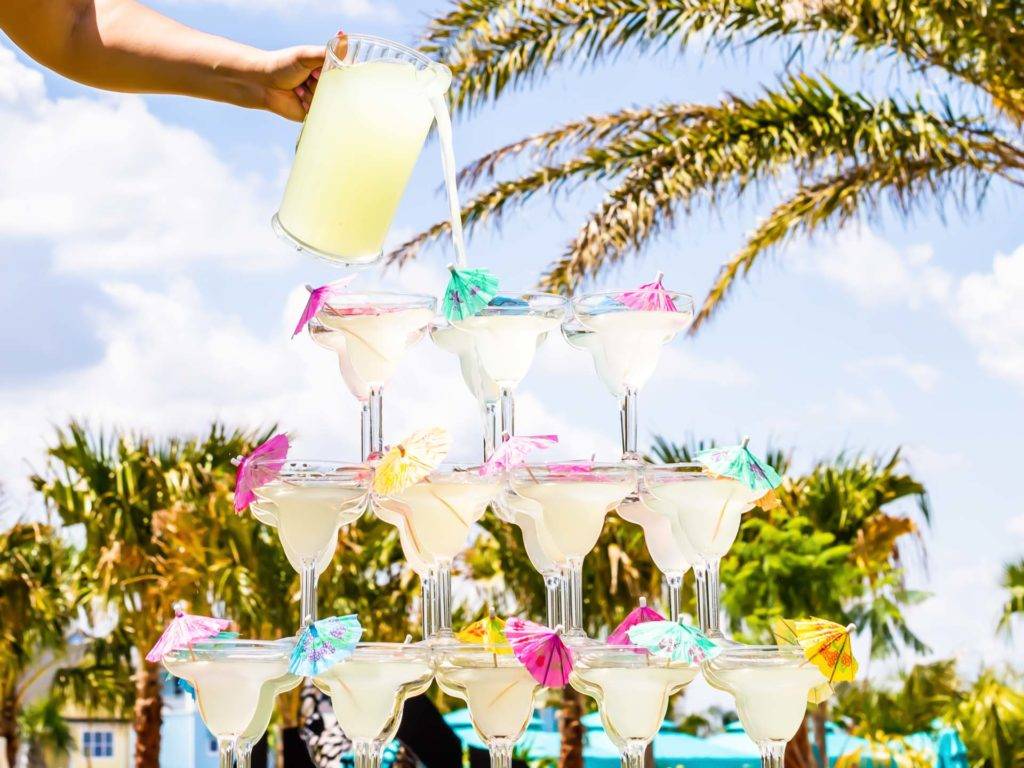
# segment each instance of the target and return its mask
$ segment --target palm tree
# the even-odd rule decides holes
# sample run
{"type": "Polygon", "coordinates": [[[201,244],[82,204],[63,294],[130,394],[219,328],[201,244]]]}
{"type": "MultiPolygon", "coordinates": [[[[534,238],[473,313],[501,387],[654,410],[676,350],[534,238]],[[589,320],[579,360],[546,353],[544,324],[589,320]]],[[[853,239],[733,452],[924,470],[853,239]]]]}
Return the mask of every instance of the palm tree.
{"type": "Polygon", "coordinates": [[[15,765],[21,746],[20,719],[31,695],[46,695],[55,670],[62,660],[66,632],[74,614],[75,598],[67,577],[72,559],[71,550],[52,527],[43,524],[18,523],[0,535],[0,735],[6,739],[6,760],[9,765],[15,765]]]}
{"type": "Polygon", "coordinates": [[[1003,607],[998,626],[1000,630],[1008,635],[1012,633],[1013,618],[1024,616],[1024,557],[1016,561],[1005,563],[1003,569],[1002,586],[1007,592],[1007,597],[1003,607]]]}
{"type": "MultiPolygon", "coordinates": [[[[1024,12],[1016,0],[959,0],[943,3],[901,0],[458,0],[452,8],[427,26],[422,49],[448,62],[456,76],[450,98],[456,110],[469,111],[544,79],[548,72],[566,63],[592,63],[660,49],[680,50],[694,44],[712,51],[737,50],[761,41],[787,46],[791,55],[777,82],[751,95],[729,95],[713,104],[670,103],[585,117],[495,149],[462,169],[461,182],[476,193],[461,212],[468,227],[498,221],[535,195],[564,193],[586,183],[601,183],[609,190],[541,280],[546,288],[565,292],[643,248],[653,237],[700,204],[719,209],[737,199],[771,195],[777,202],[724,265],[703,303],[695,328],[718,308],[740,275],[747,275],[760,257],[793,237],[838,228],[855,218],[876,215],[890,205],[903,214],[949,202],[966,211],[980,205],[993,178],[1019,186],[1024,180],[1024,146],[1018,129],[1024,118],[1024,12]],[[897,72],[912,70],[921,86],[947,88],[956,98],[935,101],[919,96],[883,96],[843,86],[822,72],[802,70],[803,53],[812,47],[822,53],[824,71],[838,59],[856,59],[897,72]],[[507,173],[510,161],[527,156],[532,164],[525,173],[507,173]]],[[[440,222],[394,250],[389,262],[401,264],[415,257],[423,246],[448,231],[448,222],[440,222]]]]}
{"type": "Polygon", "coordinates": [[[160,446],[148,438],[123,434],[91,436],[82,424],[75,422],[58,432],[55,444],[48,450],[49,464],[46,473],[33,475],[32,483],[65,526],[78,525],[82,529],[83,546],[78,567],[85,586],[84,598],[116,611],[119,631],[131,649],[134,677],[135,768],[156,768],[159,759],[161,712],[160,668],[143,659],[173,612],[173,603],[184,598],[202,607],[215,597],[229,599],[244,625],[263,608],[253,597],[260,589],[238,554],[240,546],[253,547],[258,533],[230,513],[232,457],[250,449],[259,436],[227,432],[216,424],[203,439],[170,439],[160,446]]]}

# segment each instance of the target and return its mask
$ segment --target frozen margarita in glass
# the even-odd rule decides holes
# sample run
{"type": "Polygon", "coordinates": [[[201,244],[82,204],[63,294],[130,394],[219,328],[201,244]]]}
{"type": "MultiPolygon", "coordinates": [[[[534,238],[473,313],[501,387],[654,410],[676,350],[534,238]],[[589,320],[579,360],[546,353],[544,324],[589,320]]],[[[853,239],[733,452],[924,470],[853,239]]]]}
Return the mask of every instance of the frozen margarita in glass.
{"type": "MultiPolygon", "coordinates": [[[[289,563],[300,573],[302,627],[317,620],[316,580],[329,564],[337,546],[339,530],[359,518],[367,508],[372,471],[368,466],[346,464],[332,461],[292,460],[281,464],[272,479],[254,489],[256,500],[250,505],[253,515],[262,522],[276,529],[289,563]]],[[[261,460],[256,460],[257,469],[261,460]]]]}
{"type": "Polygon", "coordinates": [[[696,556],[685,539],[675,535],[672,524],[672,510],[661,500],[641,492],[638,496],[626,500],[617,508],[617,513],[622,519],[641,526],[648,551],[654,563],[664,577],[669,597],[669,619],[678,622],[680,614],[681,590],[684,575],[691,568],[696,556]]]}
{"type": "Polygon", "coordinates": [[[827,684],[826,678],[805,656],[803,649],[797,645],[784,646],[732,646],[703,665],[704,676],[712,687],[730,694],[734,697],[738,715],[746,733],[760,747],[763,768],[781,768],[786,744],[797,732],[806,715],[809,693],[827,684]]]}
{"type": "Polygon", "coordinates": [[[509,474],[509,484],[514,494],[532,503],[518,505],[517,509],[532,516],[541,542],[555,562],[565,563],[568,575],[568,601],[566,623],[566,635],[571,638],[586,638],[583,626],[582,564],[585,557],[595,546],[602,531],[606,515],[636,490],[637,477],[634,467],[624,464],[596,464],[589,462],[557,463],[559,462],[517,465],[509,474]]]}
{"type": "Polygon", "coordinates": [[[559,328],[567,310],[566,298],[554,294],[538,293],[511,293],[501,292],[494,296],[488,305],[476,314],[451,323],[452,327],[465,333],[472,339],[482,373],[498,387],[501,404],[501,434],[515,434],[514,415],[514,391],[530,369],[538,346],[550,332],[559,328]]]}
{"type": "Polygon", "coordinates": [[[288,673],[294,641],[262,641],[231,638],[214,638],[197,642],[187,648],[170,651],[163,658],[163,663],[170,673],[188,682],[194,690],[198,708],[204,724],[218,741],[220,768],[232,768],[236,744],[243,739],[257,740],[265,730],[278,693],[295,687],[301,682],[301,677],[288,673]],[[254,732],[260,724],[263,728],[258,735],[254,732]]]}
{"type": "Polygon", "coordinates": [[[596,372],[609,390],[620,402],[620,422],[624,460],[636,461],[641,458],[637,448],[637,395],[656,370],[664,346],[689,327],[693,318],[693,302],[691,296],[662,288],[642,288],[632,291],[618,291],[586,294],[575,299],[572,304],[572,317],[563,324],[563,333],[570,346],[590,352],[596,372]]]}
{"type": "Polygon", "coordinates": [[[624,768],[642,768],[645,750],[659,730],[667,712],[670,697],[684,688],[697,676],[700,666],[684,661],[674,661],[656,656],[637,646],[607,645],[586,645],[574,647],[574,666],[569,682],[577,691],[596,699],[606,733],[621,753],[624,768]]]}
{"type": "Polygon", "coordinates": [[[730,549],[738,534],[742,514],[753,508],[764,492],[751,490],[737,480],[709,475],[701,464],[651,465],[644,468],[644,503],[668,516],[678,546],[683,553],[691,556],[697,584],[698,610],[701,630],[708,637],[720,642],[723,638],[720,626],[720,607],[719,565],[721,559],[730,549]]]}
{"type": "Polygon", "coordinates": [[[384,748],[394,737],[400,725],[404,700],[427,691],[433,679],[434,669],[431,649],[422,645],[387,643],[359,643],[352,654],[314,678],[314,684],[330,697],[339,726],[352,743],[357,768],[380,768],[384,748]]]}
{"type": "Polygon", "coordinates": [[[525,731],[533,712],[535,698],[541,686],[507,647],[483,645],[457,645],[442,651],[436,674],[438,683],[443,691],[466,702],[474,728],[479,736],[488,745],[492,768],[510,768],[513,746],[525,731]]]}
{"type": "Polygon", "coordinates": [[[382,421],[382,393],[384,387],[392,378],[409,348],[423,338],[433,319],[436,308],[436,298],[427,295],[374,292],[352,293],[332,293],[309,323],[309,332],[317,343],[337,354],[342,376],[350,391],[362,405],[363,460],[371,454],[379,454],[383,448],[382,421]]]}
{"type": "Polygon", "coordinates": [[[408,561],[422,577],[424,571],[435,575],[437,590],[437,625],[431,633],[435,639],[444,641],[452,639],[451,612],[451,572],[453,560],[467,547],[472,527],[483,515],[488,507],[497,497],[501,489],[498,477],[481,474],[479,466],[442,464],[420,481],[391,495],[375,497],[375,510],[382,519],[398,528],[403,551],[408,561]]]}

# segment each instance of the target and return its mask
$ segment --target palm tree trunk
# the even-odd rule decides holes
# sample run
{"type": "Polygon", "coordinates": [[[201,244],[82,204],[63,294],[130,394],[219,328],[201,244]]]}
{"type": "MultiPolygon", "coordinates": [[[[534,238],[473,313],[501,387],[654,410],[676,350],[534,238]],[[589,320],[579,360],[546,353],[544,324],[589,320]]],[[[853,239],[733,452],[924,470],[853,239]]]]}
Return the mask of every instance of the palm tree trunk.
{"type": "Polygon", "coordinates": [[[561,739],[561,749],[559,761],[559,768],[583,768],[584,763],[583,754],[583,741],[584,729],[581,722],[583,713],[582,698],[580,693],[567,684],[563,689],[562,698],[562,708],[559,718],[559,727],[561,739]]]}
{"type": "Polygon", "coordinates": [[[6,696],[0,705],[0,736],[5,738],[6,763],[12,768],[16,765],[20,744],[16,714],[16,700],[11,696],[6,696]]]}
{"type": "Polygon", "coordinates": [[[785,768],[816,768],[811,748],[807,726],[805,718],[796,734],[787,744],[784,757],[785,768]]]}
{"type": "MultiPolygon", "coordinates": [[[[136,739],[135,754],[135,768],[159,768],[159,761],[162,715],[162,696],[159,673],[159,668],[155,664],[142,660],[139,668],[135,675],[136,693],[133,727],[136,739]]],[[[139,657],[144,658],[145,651],[139,657]]]]}
{"type": "Polygon", "coordinates": [[[828,702],[822,702],[817,705],[812,714],[814,729],[815,740],[817,748],[819,765],[823,768],[828,768],[829,764],[829,758],[827,750],[826,740],[825,725],[829,714],[828,702]]]}

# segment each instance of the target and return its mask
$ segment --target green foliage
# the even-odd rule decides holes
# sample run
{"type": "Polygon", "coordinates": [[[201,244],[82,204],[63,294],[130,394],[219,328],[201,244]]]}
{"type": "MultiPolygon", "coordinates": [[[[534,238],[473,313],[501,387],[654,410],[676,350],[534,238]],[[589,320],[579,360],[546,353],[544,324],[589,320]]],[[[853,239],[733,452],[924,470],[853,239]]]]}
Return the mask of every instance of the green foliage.
{"type": "Polygon", "coordinates": [[[47,697],[36,702],[25,709],[19,719],[19,728],[22,738],[36,748],[48,749],[61,753],[68,753],[75,744],[70,727],[61,714],[62,701],[54,697],[47,697]]]}
{"type": "MultiPolygon", "coordinates": [[[[740,49],[751,44],[781,43],[791,49],[787,69],[755,98],[731,94],[715,104],[666,104],[582,118],[498,148],[470,164],[461,175],[466,187],[483,186],[462,210],[468,228],[499,220],[541,192],[554,196],[586,183],[601,183],[607,193],[541,280],[546,288],[567,292],[630,255],[639,254],[649,242],[699,205],[720,208],[742,198],[778,197],[773,208],[721,270],[698,315],[695,329],[719,307],[740,276],[747,275],[764,254],[796,236],[837,229],[855,218],[873,216],[890,207],[905,215],[949,202],[965,213],[981,203],[993,177],[1021,185],[1024,154],[1017,127],[1024,119],[1024,10],[1013,0],[959,0],[945,4],[903,0],[460,0],[427,25],[422,48],[451,65],[455,78],[450,99],[456,109],[472,110],[539,81],[563,64],[585,65],[654,49],[682,50],[695,43],[711,50],[740,49]],[[880,96],[842,86],[823,72],[801,71],[801,52],[815,42],[826,71],[835,59],[861,58],[866,64],[913,70],[925,90],[946,86],[959,98],[938,103],[913,96],[880,96]],[[525,171],[511,165],[524,157],[529,161],[525,171]]],[[[448,222],[440,222],[394,250],[389,261],[403,264],[448,230],[448,222]]]]}
{"type": "Polygon", "coordinates": [[[1004,564],[1002,581],[1002,585],[1008,594],[1003,606],[998,629],[1007,635],[1012,635],[1013,623],[1014,619],[1024,615],[1024,557],[1016,561],[1004,564]]]}
{"type": "Polygon", "coordinates": [[[966,745],[972,768],[1012,768],[1024,764],[1024,690],[1020,676],[1007,671],[984,670],[950,713],[950,720],[955,725],[966,745]]]}
{"type": "Polygon", "coordinates": [[[834,709],[836,717],[846,723],[852,734],[866,737],[880,731],[893,736],[907,735],[932,729],[933,721],[943,718],[961,697],[961,686],[953,659],[918,665],[899,677],[896,686],[888,689],[878,687],[865,679],[841,688],[834,709]]]}
{"type": "Polygon", "coordinates": [[[723,603],[734,632],[747,634],[755,641],[771,642],[771,622],[778,617],[822,616],[838,621],[844,620],[846,603],[852,595],[859,595],[861,578],[850,564],[851,547],[837,543],[833,534],[816,528],[807,517],[792,514],[784,509],[776,509],[765,518],[751,517],[743,525],[743,532],[723,562],[722,568],[725,585],[723,603]]]}

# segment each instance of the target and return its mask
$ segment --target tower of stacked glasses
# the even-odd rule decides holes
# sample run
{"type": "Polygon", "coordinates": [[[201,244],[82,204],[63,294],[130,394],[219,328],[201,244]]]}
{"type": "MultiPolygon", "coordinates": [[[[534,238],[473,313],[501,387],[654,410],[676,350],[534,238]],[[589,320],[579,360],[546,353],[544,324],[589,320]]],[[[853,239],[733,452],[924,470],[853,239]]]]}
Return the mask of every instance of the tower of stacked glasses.
{"type": "Polygon", "coordinates": [[[637,768],[666,714],[670,698],[702,673],[709,684],[733,696],[745,731],[761,748],[763,765],[777,767],[806,713],[806,703],[820,701],[856,672],[848,628],[820,620],[779,621],[775,646],[744,646],[724,637],[719,624],[719,563],[737,537],[742,515],[756,506],[771,508],[781,478],[743,444],[701,452],[691,464],[647,465],[637,450],[638,394],[657,368],[662,348],[688,328],[694,314],[691,297],[665,287],[662,275],[638,287],[575,297],[503,290],[489,270],[468,267],[463,246],[445,94],[452,79],[447,68],[409,48],[370,36],[350,35],[332,39],[274,227],[293,247],[348,268],[340,279],[311,291],[296,330],[337,356],[344,384],[360,405],[362,454],[355,460],[310,461],[293,455],[287,435],[277,435],[238,461],[235,508],[276,529],[287,559],[300,576],[301,625],[296,637],[273,640],[245,639],[227,631],[227,621],[178,612],[149,656],[193,688],[203,719],[220,744],[220,767],[248,766],[251,749],[270,723],[276,696],[309,678],[330,698],[339,724],[353,744],[357,768],[376,768],[398,728],[404,701],[437,683],[447,694],[466,700],[475,730],[489,748],[493,767],[507,768],[543,688],[570,686],[595,699],[605,728],[627,768],[637,768]],[[571,347],[590,354],[597,374],[619,404],[622,453],[617,461],[539,461],[558,436],[517,434],[514,392],[531,367],[537,346],[559,331],[571,347]],[[318,618],[316,582],[334,558],[340,528],[357,524],[363,514],[374,514],[397,529],[405,559],[421,580],[422,639],[403,643],[375,642],[356,616],[318,618]],[[432,125],[437,127],[452,213],[451,228],[456,258],[441,296],[353,289],[354,269],[375,265],[408,179],[432,125]],[[480,407],[483,450],[479,464],[446,463],[452,440],[443,428],[424,429],[386,446],[383,431],[383,392],[408,349],[428,337],[456,358],[464,381],[480,407]],[[528,558],[545,580],[547,613],[544,623],[491,615],[456,632],[452,625],[452,562],[471,544],[475,525],[486,513],[520,529],[528,558]],[[610,512],[642,527],[651,557],[664,576],[667,617],[642,603],[605,639],[589,638],[584,629],[582,571],[610,512]],[[692,567],[697,582],[698,628],[684,622],[679,611],[683,574],[692,567]]]}

